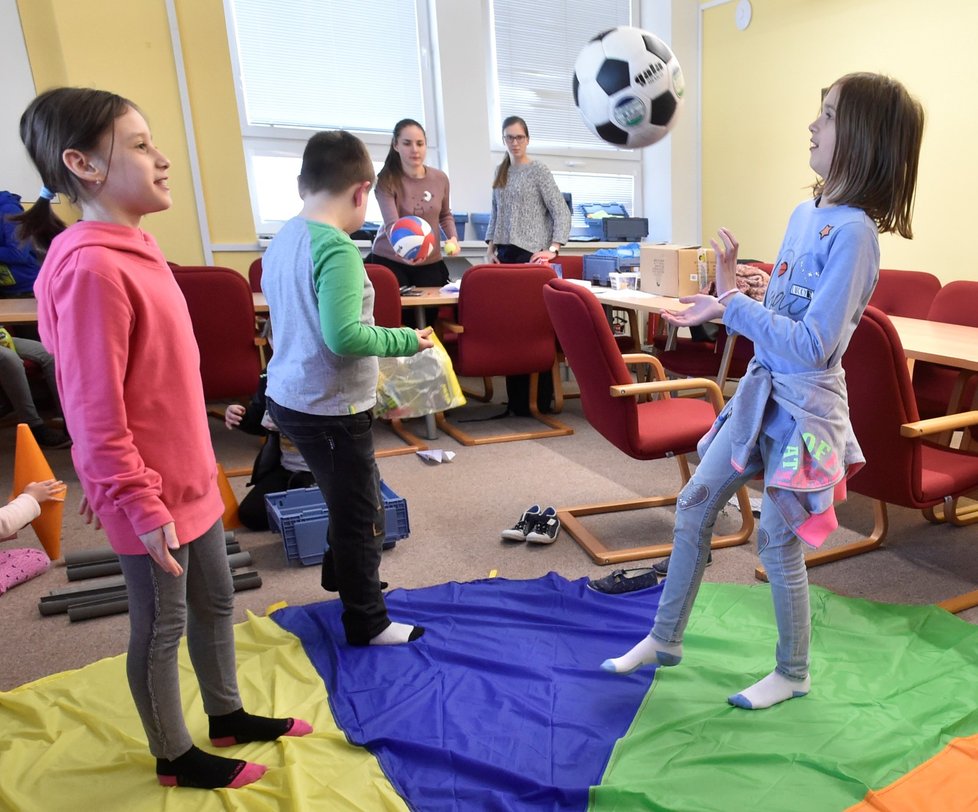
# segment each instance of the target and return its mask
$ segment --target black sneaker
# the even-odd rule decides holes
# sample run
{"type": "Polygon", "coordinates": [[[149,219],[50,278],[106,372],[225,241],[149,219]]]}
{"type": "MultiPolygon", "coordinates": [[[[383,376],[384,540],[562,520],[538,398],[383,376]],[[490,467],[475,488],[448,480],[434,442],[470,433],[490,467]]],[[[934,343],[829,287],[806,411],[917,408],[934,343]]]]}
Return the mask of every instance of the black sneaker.
{"type": "Polygon", "coordinates": [[[619,569],[614,571],[609,575],[603,578],[595,580],[589,580],[587,585],[591,590],[607,594],[622,594],[654,587],[658,582],[658,576],[652,567],[645,568],[619,569]]]}
{"type": "Polygon", "coordinates": [[[532,505],[524,511],[520,518],[512,528],[502,531],[501,538],[507,541],[522,542],[527,540],[527,533],[534,528],[537,520],[540,516],[540,505],[532,505]]]}
{"type": "Polygon", "coordinates": [[[48,427],[42,424],[35,426],[31,426],[31,430],[39,445],[49,448],[56,449],[66,448],[72,445],[72,441],[69,435],[65,431],[48,427]]]}
{"type": "Polygon", "coordinates": [[[527,542],[543,544],[550,544],[554,542],[561,529],[561,525],[560,521],[557,517],[555,508],[551,507],[547,507],[536,519],[535,525],[527,532],[526,537],[527,542]]]}
{"type": "MultiPolygon", "coordinates": [[[[667,577],[670,556],[667,557],[653,564],[652,568],[659,577],[667,577]]],[[[712,550],[710,550],[708,554],[707,565],[708,567],[712,562],[712,550]]]]}

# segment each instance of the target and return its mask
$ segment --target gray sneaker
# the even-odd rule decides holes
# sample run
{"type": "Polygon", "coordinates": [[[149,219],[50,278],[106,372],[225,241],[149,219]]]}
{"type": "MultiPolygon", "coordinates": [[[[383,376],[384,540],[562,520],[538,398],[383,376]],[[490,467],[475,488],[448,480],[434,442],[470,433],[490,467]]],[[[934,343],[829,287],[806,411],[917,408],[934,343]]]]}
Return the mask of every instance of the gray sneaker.
{"type": "Polygon", "coordinates": [[[655,586],[658,582],[657,574],[650,566],[645,568],[619,569],[614,571],[609,575],[597,580],[590,579],[587,585],[591,590],[607,594],[622,594],[645,589],[655,586]]]}
{"type": "Polygon", "coordinates": [[[522,542],[526,541],[528,532],[534,528],[540,516],[540,505],[532,505],[524,511],[517,523],[511,528],[502,531],[501,538],[506,541],[522,542]]]}
{"type": "Polygon", "coordinates": [[[560,521],[557,517],[555,508],[551,507],[547,507],[536,519],[535,525],[527,532],[526,537],[527,542],[543,544],[550,544],[554,542],[561,529],[561,525],[560,521]]]}

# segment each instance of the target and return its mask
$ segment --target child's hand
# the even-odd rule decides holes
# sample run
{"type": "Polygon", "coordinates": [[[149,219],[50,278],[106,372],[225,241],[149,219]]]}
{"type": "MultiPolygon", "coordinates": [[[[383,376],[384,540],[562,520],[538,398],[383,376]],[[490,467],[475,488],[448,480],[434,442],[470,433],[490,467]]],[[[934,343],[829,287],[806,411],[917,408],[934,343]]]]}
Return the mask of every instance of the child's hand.
{"type": "Polygon", "coordinates": [[[86,524],[94,524],[94,529],[97,530],[101,529],[101,525],[100,520],[91,507],[90,503],[88,502],[87,497],[83,496],[80,503],[79,509],[79,513],[83,518],[86,524]]]}
{"type": "Polygon", "coordinates": [[[720,228],[718,232],[722,247],[714,240],[709,241],[716,255],[716,289],[718,298],[731,289],[736,289],[736,270],[739,245],[733,234],[727,228],[720,228]]]}
{"type": "Polygon", "coordinates": [[[31,482],[25,487],[23,492],[30,495],[40,504],[50,501],[59,501],[63,502],[66,490],[64,482],[52,479],[39,482],[31,482]]]}
{"type": "Polygon", "coordinates": [[[175,577],[179,576],[183,573],[183,569],[170,552],[171,549],[179,549],[179,544],[175,529],[175,524],[171,521],[161,527],[138,536],[146,547],[152,559],[165,571],[175,577]]]}
{"type": "Polygon", "coordinates": [[[722,318],[725,308],[716,298],[702,294],[697,294],[692,296],[680,297],[679,302],[684,303],[692,303],[692,307],[682,311],[674,311],[664,310],[661,314],[662,318],[670,324],[682,327],[697,326],[712,320],[722,318]]]}
{"type": "Polygon", "coordinates": [[[418,352],[430,348],[434,346],[434,342],[428,337],[432,335],[433,329],[430,327],[426,327],[420,330],[415,330],[418,337],[418,352]]]}
{"type": "Polygon", "coordinates": [[[225,413],[225,425],[229,430],[239,426],[246,411],[244,406],[237,404],[233,404],[228,406],[225,413]]]}

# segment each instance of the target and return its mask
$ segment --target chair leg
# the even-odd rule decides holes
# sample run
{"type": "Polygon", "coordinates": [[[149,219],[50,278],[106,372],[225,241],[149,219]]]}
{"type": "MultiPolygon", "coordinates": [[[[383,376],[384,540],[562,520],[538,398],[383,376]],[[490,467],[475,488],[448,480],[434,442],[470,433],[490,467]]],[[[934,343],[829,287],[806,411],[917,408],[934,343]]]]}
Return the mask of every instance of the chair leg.
{"type": "Polygon", "coordinates": [[[940,607],[953,614],[957,614],[968,609],[978,606],[978,591],[971,591],[937,603],[936,606],[940,607]]]}
{"type": "Polygon", "coordinates": [[[463,394],[470,398],[483,402],[491,402],[493,397],[494,392],[492,378],[490,377],[483,377],[484,393],[473,392],[463,388],[463,394]]]}
{"type": "Polygon", "coordinates": [[[414,453],[421,451],[428,450],[428,445],[420,438],[408,430],[404,425],[401,419],[395,417],[389,421],[385,420],[381,421],[389,425],[393,432],[407,444],[403,447],[397,447],[375,451],[375,457],[380,458],[395,456],[414,453]]]}
{"type": "Polygon", "coordinates": [[[966,526],[978,522],[978,504],[972,503],[966,506],[959,505],[961,497],[945,497],[942,510],[938,511],[937,506],[922,510],[923,516],[933,523],[948,523],[958,526],[966,526]]]}
{"type": "Polygon", "coordinates": [[[554,407],[556,413],[561,413],[563,409],[565,395],[563,389],[563,382],[560,373],[559,365],[560,363],[559,358],[555,360],[551,373],[554,397],[554,407]]]}
{"type": "MultiPolygon", "coordinates": [[[[580,506],[560,509],[557,514],[562,526],[598,565],[614,564],[648,558],[662,557],[671,553],[673,546],[672,542],[621,549],[610,549],[577,519],[582,516],[675,505],[678,497],[677,493],[671,495],[650,497],[580,506]]],[[[738,501],[742,520],[740,529],[735,533],[722,536],[714,536],[711,542],[711,549],[718,549],[747,543],[753,531],[754,521],[746,488],[738,490],[738,501]]],[[[684,486],[689,479],[690,473],[685,455],[676,456],[684,486]]]]}
{"type": "Polygon", "coordinates": [[[539,373],[531,373],[529,387],[529,406],[530,414],[534,419],[548,427],[549,430],[512,433],[485,437],[475,437],[461,429],[455,424],[450,423],[443,412],[436,414],[436,422],[439,429],[453,437],[456,441],[466,446],[470,446],[505,442],[573,435],[573,429],[551,417],[540,413],[537,406],[537,401],[539,378],[539,373]]]}
{"type": "MultiPolygon", "coordinates": [[[[880,500],[873,499],[874,517],[874,528],[869,536],[854,542],[810,555],[805,558],[806,567],[811,568],[858,555],[877,549],[882,545],[888,531],[888,519],[886,503],[880,500]]],[[[767,574],[763,565],[755,568],[755,576],[758,580],[767,581],[767,574]]]]}

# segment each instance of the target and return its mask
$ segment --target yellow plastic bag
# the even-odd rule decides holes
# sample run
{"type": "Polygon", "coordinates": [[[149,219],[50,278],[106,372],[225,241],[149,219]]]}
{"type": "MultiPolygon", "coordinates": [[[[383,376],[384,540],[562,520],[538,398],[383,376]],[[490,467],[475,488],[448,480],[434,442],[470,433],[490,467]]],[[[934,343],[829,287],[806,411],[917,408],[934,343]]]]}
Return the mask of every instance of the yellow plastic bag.
{"type": "Polygon", "coordinates": [[[0,326],[0,346],[16,351],[15,348],[13,338],[7,330],[2,326],[0,326]]]}
{"type": "Polygon", "coordinates": [[[433,333],[434,346],[412,356],[379,358],[379,373],[375,416],[387,418],[406,418],[419,417],[465,405],[465,399],[446,350],[433,333]]]}

